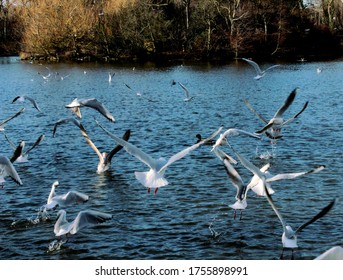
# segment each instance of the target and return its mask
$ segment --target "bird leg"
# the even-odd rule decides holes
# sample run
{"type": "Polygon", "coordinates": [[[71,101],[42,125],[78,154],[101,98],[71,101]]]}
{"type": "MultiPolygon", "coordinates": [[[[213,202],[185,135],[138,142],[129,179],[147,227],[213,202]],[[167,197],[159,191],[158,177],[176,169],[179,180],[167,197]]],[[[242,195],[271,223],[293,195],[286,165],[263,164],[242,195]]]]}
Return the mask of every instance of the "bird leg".
{"type": "Polygon", "coordinates": [[[148,193],[150,193],[150,188],[148,188],[148,193]]]}
{"type": "Polygon", "coordinates": [[[234,221],[236,218],[236,208],[234,211],[234,221]]]}
{"type": "Polygon", "coordinates": [[[284,248],[282,248],[282,251],[280,256],[280,260],[284,259],[283,252],[284,254],[284,248]]]}
{"type": "Polygon", "coordinates": [[[240,210],[240,220],[242,220],[242,216],[243,210],[240,210]]]}
{"type": "Polygon", "coordinates": [[[158,188],[156,188],[154,192],[154,195],[156,195],[158,191],[158,188]]]}

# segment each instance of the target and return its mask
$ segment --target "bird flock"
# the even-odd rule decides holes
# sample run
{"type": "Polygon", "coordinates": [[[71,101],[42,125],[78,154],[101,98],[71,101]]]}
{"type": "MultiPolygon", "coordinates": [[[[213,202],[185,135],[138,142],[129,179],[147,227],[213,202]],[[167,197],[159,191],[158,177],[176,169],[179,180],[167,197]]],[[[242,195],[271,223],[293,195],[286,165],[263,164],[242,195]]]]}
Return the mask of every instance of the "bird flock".
{"type": "MultiPolygon", "coordinates": [[[[299,177],[317,173],[325,169],[325,165],[316,166],[312,169],[303,171],[292,170],[288,173],[283,173],[274,175],[269,172],[270,162],[258,168],[238,151],[241,149],[230,142],[231,137],[248,137],[257,142],[266,136],[270,140],[272,145],[280,145],[280,138],[288,136],[282,134],[281,130],[305,112],[310,102],[305,103],[298,113],[287,119],[283,116],[296,98],[299,88],[295,88],[290,93],[280,107],[269,121],[255,110],[248,100],[244,98],[242,100],[249,110],[263,122],[264,126],[255,131],[249,131],[236,127],[226,128],[222,126],[213,128],[212,134],[203,139],[199,132],[193,144],[166,159],[161,157],[157,159],[143,151],[144,147],[139,147],[130,143],[131,129],[127,129],[122,137],[118,136],[110,129],[108,124],[116,122],[115,117],[100,100],[94,97],[86,98],[74,98],[69,104],[65,104],[65,110],[72,111],[72,116],[56,120],[51,131],[52,138],[63,137],[59,132],[63,126],[67,126],[71,129],[78,129],[85,141],[97,155],[99,159],[96,173],[101,174],[111,169],[112,159],[119,151],[123,150],[137,160],[145,164],[150,169],[146,171],[135,171],[134,175],[138,182],[149,191],[154,190],[154,195],[158,197],[157,190],[168,186],[169,182],[165,174],[167,170],[192,152],[202,146],[206,148],[208,153],[219,159],[218,165],[222,164],[230,182],[236,191],[236,195],[229,200],[228,207],[232,208],[234,213],[233,220],[237,220],[237,212],[239,212],[239,218],[243,219],[243,211],[248,211],[248,197],[251,192],[264,198],[274,212],[282,227],[282,234],[281,238],[282,248],[280,259],[284,259],[284,249],[292,250],[291,258],[294,259],[293,250],[298,248],[297,239],[300,232],[305,228],[330,212],[337,202],[338,197],[323,204],[322,209],[318,212],[314,209],[314,216],[306,221],[295,230],[284,219],[273,198],[275,191],[271,186],[272,183],[281,180],[294,180],[299,177]],[[94,120],[99,129],[98,133],[102,133],[113,140],[113,147],[109,148],[107,152],[101,152],[89,136],[86,129],[82,123],[83,118],[87,117],[87,109],[95,110],[110,123],[104,123],[98,119],[94,120]],[[251,177],[244,181],[237,168],[245,168],[251,172],[251,177]]],[[[103,223],[113,218],[112,214],[86,208],[78,213],[72,222],[66,219],[68,208],[75,204],[86,204],[89,199],[88,195],[77,190],[71,190],[63,194],[56,193],[60,182],[56,180],[52,183],[51,190],[45,203],[40,210],[40,215],[56,211],[56,220],[53,231],[57,238],[64,238],[63,242],[83,228],[94,224],[103,223]]],[[[17,145],[12,142],[6,132],[8,127],[10,131],[11,120],[18,117],[25,112],[26,108],[23,108],[11,116],[0,122],[0,130],[13,150],[13,155],[0,155],[0,184],[3,189],[6,183],[6,178],[10,178],[19,186],[25,184],[16,170],[15,165],[29,162],[29,153],[44,143],[45,134],[40,135],[34,144],[25,150],[25,141],[23,140],[17,145]]],[[[256,62],[243,58],[242,60],[253,66],[256,72],[255,80],[259,80],[264,77],[267,71],[281,66],[277,64],[262,71],[256,62]]],[[[44,113],[35,99],[27,95],[15,96],[12,103],[29,101],[33,107],[40,113],[44,113]]],[[[185,94],[184,102],[192,102],[194,97],[183,83],[173,80],[172,85],[179,85],[185,94]]],[[[38,73],[45,81],[57,76],[46,67],[49,72],[46,76],[38,73]]],[[[108,71],[108,83],[115,83],[116,74],[108,71]]],[[[60,248],[61,244],[51,243],[53,249],[60,248]]],[[[135,92],[127,83],[123,84],[131,91],[135,92]]],[[[343,254],[339,251],[338,258],[343,254]]],[[[59,78],[65,79],[68,75],[59,78]]],[[[135,94],[142,97],[141,93],[135,94]]],[[[257,108],[258,104],[253,104],[257,108]]]]}

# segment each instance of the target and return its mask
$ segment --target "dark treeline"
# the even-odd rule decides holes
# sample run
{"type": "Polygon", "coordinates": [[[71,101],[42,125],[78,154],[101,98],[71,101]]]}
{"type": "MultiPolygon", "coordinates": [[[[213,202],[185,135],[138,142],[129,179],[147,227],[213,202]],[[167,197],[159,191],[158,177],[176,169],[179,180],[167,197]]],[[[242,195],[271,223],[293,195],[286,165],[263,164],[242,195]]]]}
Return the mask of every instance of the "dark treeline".
{"type": "Polygon", "coordinates": [[[318,58],[336,57],[342,55],[343,21],[343,0],[301,1],[297,0],[149,0],[5,0],[0,3],[0,55],[20,53],[23,58],[30,58],[56,60],[66,59],[71,60],[86,60],[153,59],[178,58],[201,59],[219,59],[246,56],[294,58],[312,56],[318,58]]]}

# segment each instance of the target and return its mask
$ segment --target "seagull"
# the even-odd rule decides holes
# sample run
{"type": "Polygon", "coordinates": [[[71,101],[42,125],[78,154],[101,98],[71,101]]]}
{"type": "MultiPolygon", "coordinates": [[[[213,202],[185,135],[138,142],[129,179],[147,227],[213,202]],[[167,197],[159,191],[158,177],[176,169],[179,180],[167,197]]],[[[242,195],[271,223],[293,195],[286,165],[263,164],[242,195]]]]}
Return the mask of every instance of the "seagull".
{"type": "Polygon", "coordinates": [[[65,207],[75,203],[79,203],[79,204],[87,202],[89,198],[89,196],[83,193],[81,193],[77,191],[70,191],[65,194],[61,195],[56,195],[56,189],[59,185],[59,181],[55,181],[52,185],[50,193],[47,200],[47,204],[46,204],[42,207],[47,210],[54,209],[58,206],[63,207],[65,207]]]}
{"type": "Polygon", "coordinates": [[[256,175],[262,180],[265,193],[268,201],[271,206],[278,217],[283,227],[284,233],[283,231],[282,239],[283,249],[280,258],[281,260],[283,257],[283,252],[286,247],[292,249],[292,260],[293,258],[293,250],[298,247],[297,242],[297,234],[303,229],[310,224],[314,222],[318,219],[322,217],[329,212],[337,200],[336,198],[332,201],[315,216],[307,222],[303,224],[294,231],[283,219],[280,213],[276,207],[273,201],[271,196],[268,191],[268,184],[265,177],[259,168],[258,168],[242,156],[231,147],[235,152],[243,166],[244,166],[249,170],[256,175]]]}
{"type": "Polygon", "coordinates": [[[111,83],[112,81],[113,76],[114,78],[115,73],[113,73],[109,72],[108,75],[108,82],[111,83]]]}
{"type": "Polygon", "coordinates": [[[265,165],[260,169],[240,154],[231,146],[232,149],[244,167],[251,171],[254,175],[248,185],[248,189],[252,189],[257,195],[262,196],[266,195],[265,191],[266,187],[270,195],[275,191],[271,188],[270,183],[275,181],[282,180],[290,180],[307,174],[316,173],[324,169],[326,165],[321,165],[313,169],[304,172],[290,173],[285,173],[273,175],[268,172],[270,165],[268,164],[265,165]]]}
{"type": "Polygon", "coordinates": [[[256,112],[251,106],[249,102],[246,99],[245,102],[250,110],[257,114],[257,115],[262,121],[266,123],[266,124],[263,128],[256,132],[257,134],[261,134],[266,132],[269,128],[271,130],[270,134],[266,133],[269,138],[276,139],[281,137],[281,128],[295,119],[305,110],[308,105],[308,101],[306,102],[300,112],[299,112],[288,120],[284,120],[283,115],[284,113],[289,107],[293,102],[296,96],[298,88],[295,88],[289,95],[282,106],[280,107],[271,120],[268,121],[258,114],[256,112]]]}
{"type": "MultiPolygon", "coordinates": [[[[148,98],[144,96],[143,96],[141,92],[137,92],[135,93],[136,95],[136,96],[147,99],[147,100],[151,102],[155,102],[157,101],[148,98]]],[[[125,83],[124,84],[127,88],[133,92],[135,92],[129,85],[125,83]]]]}
{"type": "Polygon", "coordinates": [[[261,177],[262,173],[265,179],[265,182],[263,183],[263,181],[259,176],[254,174],[249,184],[248,185],[248,189],[250,189],[255,192],[258,196],[265,196],[266,194],[263,185],[265,183],[268,190],[269,194],[273,194],[274,192],[270,185],[271,182],[282,180],[289,180],[294,179],[301,176],[313,173],[317,173],[325,168],[325,165],[321,165],[313,169],[306,171],[303,172],[285,173],[274,175],[271,174],[268,170],[270,166],[269,162],[268,164],[264,165],[260,170],[262,172],[260,175],[261,177]]]}
{"type": "Polygon", "coordinates": [[[0,186],[2,186],[3,188],[5,181],[5,177],[9,176],[12,179],[19,185],[22,185],[22,182],[16,170],[10,160],[5,156],[0,156],[0,186]]]}
{"type": "Polygon", "coordinates": [[[265,76],[266,72],[267,71],[273,68],[280,66],[279,64],[278,64],[271,66],[265,70],[263,71],[262,71],[257,63],[251,60],[244,58],[241,59],[245,61],[248,63],[252,66],[253,66],[255,70],[257,75],[253,78],[257,80],[258,80],[265,76]]]}
{"type": "Polygon", "coordinates": [[[29,100],[38,111],[41,112],[41,110],[38,105],[36,101],[32,98],[28,96],[22,95],[24,96],[17,96],[12,100],[12,104],[17,101],[17,100],[22,102],[26,100],[29,100]]]}
{"type": "Polygon", "coordinates": [[[48,67],[44,67],[49,71],[49,74],[48,75],[44,75],[39,72],[38,73],[44,80],[48,80],[50,78],[51,74],[50,69],[48,67]]]}
{"type": "Polygon", "coordinates": [[[249,136],[260,139],[260,136],[257,135],[246,131],[244,130],[233,128],[228,128],[222,135],[221,133],[219,137],[216,141],[211,151],[214,151],[215,148],[222,145],[227,145],[228,143],[227,138],[231,136],[237,136],[241,134],[249,136]]]}
{"type": "Polygon", "coordinates": [[[25,108],[22,108],[21,110],[16,113],[12,116],[2,121],[0,121],[0,131],[4,131],[5,130],[4,127],[7,123],[8,122],[18,116],[25,111],[25,108]]]}
{"type": "Polygon", "coordinates": [[[45,136],[44,134],[40,135],[36,141],[29,149],[24,152],[25,142],[26,141],[21,141],[19,145],[17,146],[15,146],[13,142],[9,139],[7,135],[5,133],[5,137],[6,139],[10,144],[14,151],[14,152],[10,160],[12,163],[17,162],[23,163],[28,161],[28,156],[31,150],[33,149],[40,144],[43,140],[45,136]]]}
{"type": "Polygon", "coordinates": [[[216,147],[215,152],[219,159],[223,161],[225,169],[230,179],[232,184],[237,190],[235,198],[236,198],[236,202],[233,204],[229,205],[230,208],[234,209],[234,219],[236,219],[236,214],[237,210],[240,210],[240,220],[242,217],[242,212],[247,206],[247,200],[246,202],[247,193],[249,189],[246,184],[245,185],[241,177],[235,168],[231,165],[232,161],[231,157],[227,156],[223,151],[216,147]]]}
{"type": "Polygon", "coordinates": [[[337,198],[333,200],[319,212],[312,218],[307,221],[300,226],[294,231],[290,225],[286,223],[281,214],[275,205],[273,200],[272,199],[272,198],[268,192],[267,188],[265,190],[266,192],[266,196],[269,203],[279,219],[281,223],[283,228],[282,241],[283,248],[281,254],[280,259],[283,259],[283,255],[285,247],[286,248],[288,248],[292,250],[292,259],[294,259],[294,249],[298,248],[297,241],[298,234],[306,227],[324,216],[330,211],[337,201],[338,200],[337,198]]]}
{"type": "Polygon", "coordinates": [[[64,107],[69,108],[80,118],[82,117],[81,114],[80,108],[83,107],[89,107],[94,109],[101,113],[104,116],[109,120],[113,122],[115,121],[114,117],[112,115],[103,104],[98,101],[97,99],[93,98],[86,99],[82,98],[80,99],[76,98],[69,104],[64,107]]]}
{"type": "Polygon", "coordinates": [[[97,224],[102,223],[108,220],[112,219],[113,215],[94,210],[88,210],[80,211],[76,217],[72,222],[68,222],[66,218],[66,210],[59,210],[57,216],[57,220],[54,226],[54,232],[57,237],[62,236],[73,235],[77,233],[81,229],[93,224],[97,224]]]}
{"type": "Polygon", "coordinates": [[[155,189],[154,193],[156,194],[159,188],[168,185],[168,181],[165,179],[164,174],[168,166],[176,161],[181,159],[197,148],[214,138],[218,134],[222,128],[221,127],[216,131],[208,138],[203,140],[200,142],[189,147],[170,157],[168,161],[164,158],[154,159],[149,155],[144,152],[132,144],[126,141],[119,138],[111,133],[107,130],[97,121],[97,124],[113,139],[120,145],[122,145],[127,152],[139,160],[147,165],[151,169],[147,172],[135,172],[135,176],[138,181],[148,189],[148,193],[151,189],[155,189]]]}
{"type": "MultiPolygon", "coordinates": [[[[71,122],[79,128],[81,133],[85,139],[88,145],[95,151],[99,158],[99,162],[97,168],[97,173],[100,174],[108,170],[111,166],[111,162],[114,155],[120,151],[123,147],[119,145],[115,147],[108,153],[105,152],[101,153],[92,141],[88,135],[85,129],[81,123],[77,120],[74,118],[69,118],[65,119],[62,119],[56,122],[54,128],[53,137],[55,137],[57,126],[64,123],[71,122]]],[[[129,139],[131,131],[127,130],[123,136],[123,138],[126,142],[129,139]]]]}
{"type": "Polygon", "coordinates": [[[188,89],[181,83],[179,82],[177,83],[181,86],[185,93],[186,99],[185,97],[184,101],[187,102],[193,99],[193,96],[190,96],[188,89]]]}
{"type": "Polygon", "coordinates": [[[340,246],[334,246],[318,256],[313,260],[343,260],[343,248],[340,246]]]}

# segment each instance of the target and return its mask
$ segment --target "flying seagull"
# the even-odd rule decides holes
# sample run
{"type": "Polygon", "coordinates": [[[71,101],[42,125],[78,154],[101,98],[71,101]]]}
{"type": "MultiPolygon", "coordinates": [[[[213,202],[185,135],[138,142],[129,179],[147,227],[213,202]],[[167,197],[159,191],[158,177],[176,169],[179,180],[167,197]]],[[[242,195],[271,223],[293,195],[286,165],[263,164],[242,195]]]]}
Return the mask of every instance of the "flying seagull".
{"type": "Polygon", "coordinates": [[[36,109],[40,112],[41,112],[41,110],[38,105],[36,101],[32,98],[28,96],[24,95],[22,96],[17,96],[12,100],[12,104],[16,102],[17,100],[22,102],[26,100],[29,100],[36,109]]]}
{"type": "Polygon", "coordinates": [[[281,131],[282,127],[289,123],[298,117],[306,108],[308,104],[308,101],[306,102],[300,112],[299,112],[288,120],[284,120],[283,115],[285,112],[293,102],[296,96],[298,88],[295,88],[289,95],[282,106],[280,107],[271,120],[268,121],[258,114],[255,111],[247,100],[245,100],[245,102],[250,110],[257,114],[257,115],[262,121],[266,123],[266,124],[263,128],[256,132],[258,134],[266,133],[269,138],[276,139],[281,137],[281,131]],[[270,135],[266,132],[270,129],[270,135]]]}
{"type": "Polygon", "coordinates": [[[60,236],[74,235],[75,234],[82,229],[93,224],[97,224],[102,223],[108,220],[112,219],[112,215],[98,211],[94,210],[88,210],[80,211],[76,217],[72,222],[68,222],[66,218],[66,210],[59,210],[57,216],[57,220],[54,226],[54,232],[57,237],[60,236]]]}
{"type": "Polygon", "coordinates": [[[245,61],[248,63],[252,66],[253,66],[256,72],[256,77],[255,75],[254,79],[258,80],[265,76],[265,75],[267,71],[276,67],[281,66],[278,64],[274,65],[269,67],[263,71],[261,69],[259,65],[255,62],[251,60],[244,58],[241,59],[245,61]]]}
{"type": "Polygon", "coordinates": [[[60,195],[56,195],[56,189],[59,185],[59,181],[55,181],[52,185],[50,193],[48,197],[47,202],[43,207],[43,209],[47,209],[47,210],[51,209],[55,209],[57,206],[61,207],[65,207],[74,204],[78,203],[79,204],[87,202],[89,198],[89,196],[83,193],[81,193],[77,191],[69,191],[65,194],[60,195]]]}
{"type": "Polygon", "coordinates": [[[8,122],[18,116],[25,111],[25,108],[23,108],[20,110],[12,116],[2,121],[0,121],[0,131],[4,131],[5,130],[4,127],[8,122]]]}
{"type": "Polygon", "coordinates": [[[89,107],[98,111],[99,112],[109,120],[113,122],[115,121],[115,120],[113,116],[104,105],[95,98],[90,98],[88,99],[82,98],[80,99],[76,98],[69,104],[64,107],[69,108],[80,118],[82,117],[81,114],[80,108],[83,107],[89,107]]]}
{"type": "Polygon", "coordinates": [[[15,182],[19,185],[22,185],[22,182],[16,170],[10,160],[5,156],[0,156],[0,186],[2,186],[3,188],[5,181],[5,177],[10,177],[15,182]]]}
{"type": "Polygon", "coordinates": [[[187,102],[192,100],[194,97],[195,96],[190,96],[189,90],[181,83],[179,81],[178,83],[184,91],[185,93],[185,97],[187,97],[183,100],[187,102]]]}
{"type": "MultiPolygon", "coordinates": [[[[58,126],[65,123],[70,122],[77,126],[80,130],[81,133],[85,139],[88,145],[95,151],[99,158],[99,162],[97,168],[97,173],[100,174],[108,170],[111,166],[111,162],[114,155],[120,151],[123,147],[119,145],[115,147],[108,153],[105,152],[101,153],[96,146],[91,140],[82,124],[77,120],[74,118],[65,118],[67,119],[62,119],[56,122],[54,128],[53,136],[55,136],[56,132],[58,126]]],[[[123,138],[124,140],[128,141],[131,132],[132,131],[128,130],[124,133],[123,138]]]]}
{"type": "Polygon", "coordinates": [[[42,142],[45,136],[44,134],[40,135],[36,141],[30,148],[25,151],[24,152],[25,145],[25,141],[21,141],[19,145],[17,146],[10,140],[6,134],[5,133],[5,137],[10,144],[14,152],[10,160],[12,163],[17,162],[22,162],[20,163],[26,162],[28,161],[28,157],[30,152],[42,142]]]}
{"type": "Polygon", "coordinates": [[[238,153],[235,151],[236,154],[243,166],[244,166],[249,170],[256,175],[262,180],[265,193],[268,201],[274,211],[278,217],[283,227],[282,241],[283,249],[280,258],[283,259],[283,253],[285,248],[289,248],[292,249],[292,259],[294,258],[293,253],[294,249],[298,247],[297,242],[297,234],[306,227],[325,215],[329,212],[335,203],[336,203],[337,199],[335,199],[332,201],[315,216],[311,219],[299,227],[294,231],[285,221],[276,207],[274,203],[270,194],[269,195],[266,179],[262,172],[254,165],[238,153]]]}
{"type": "Polygon", "coordinates": [[[147,165],[151,169],[147,172],[135,172],[135,176],[138,181],[143,185],[148,188],[148,192],[150,192],[150,189],[155,189],[154,193],[156,194],[159,188],[168,185],[168,181],[165,179],[164,174],[168,166],[176,161],[181,159],[197,148],[214,138],[218,134],[222,128],[221,127],[216,131],[208,138],[203,140],[202,141],[191,146],[170,157],[169,160],[163,159],[165,158],[154,159],[149,155],[144,152],[132,144],[124,140],[119,138],[111,133],[107,130],[97,121],[97,124],[113,139],[118,143],[116,144],[122,145],[127,152],[141,161],[147,165]]]}

